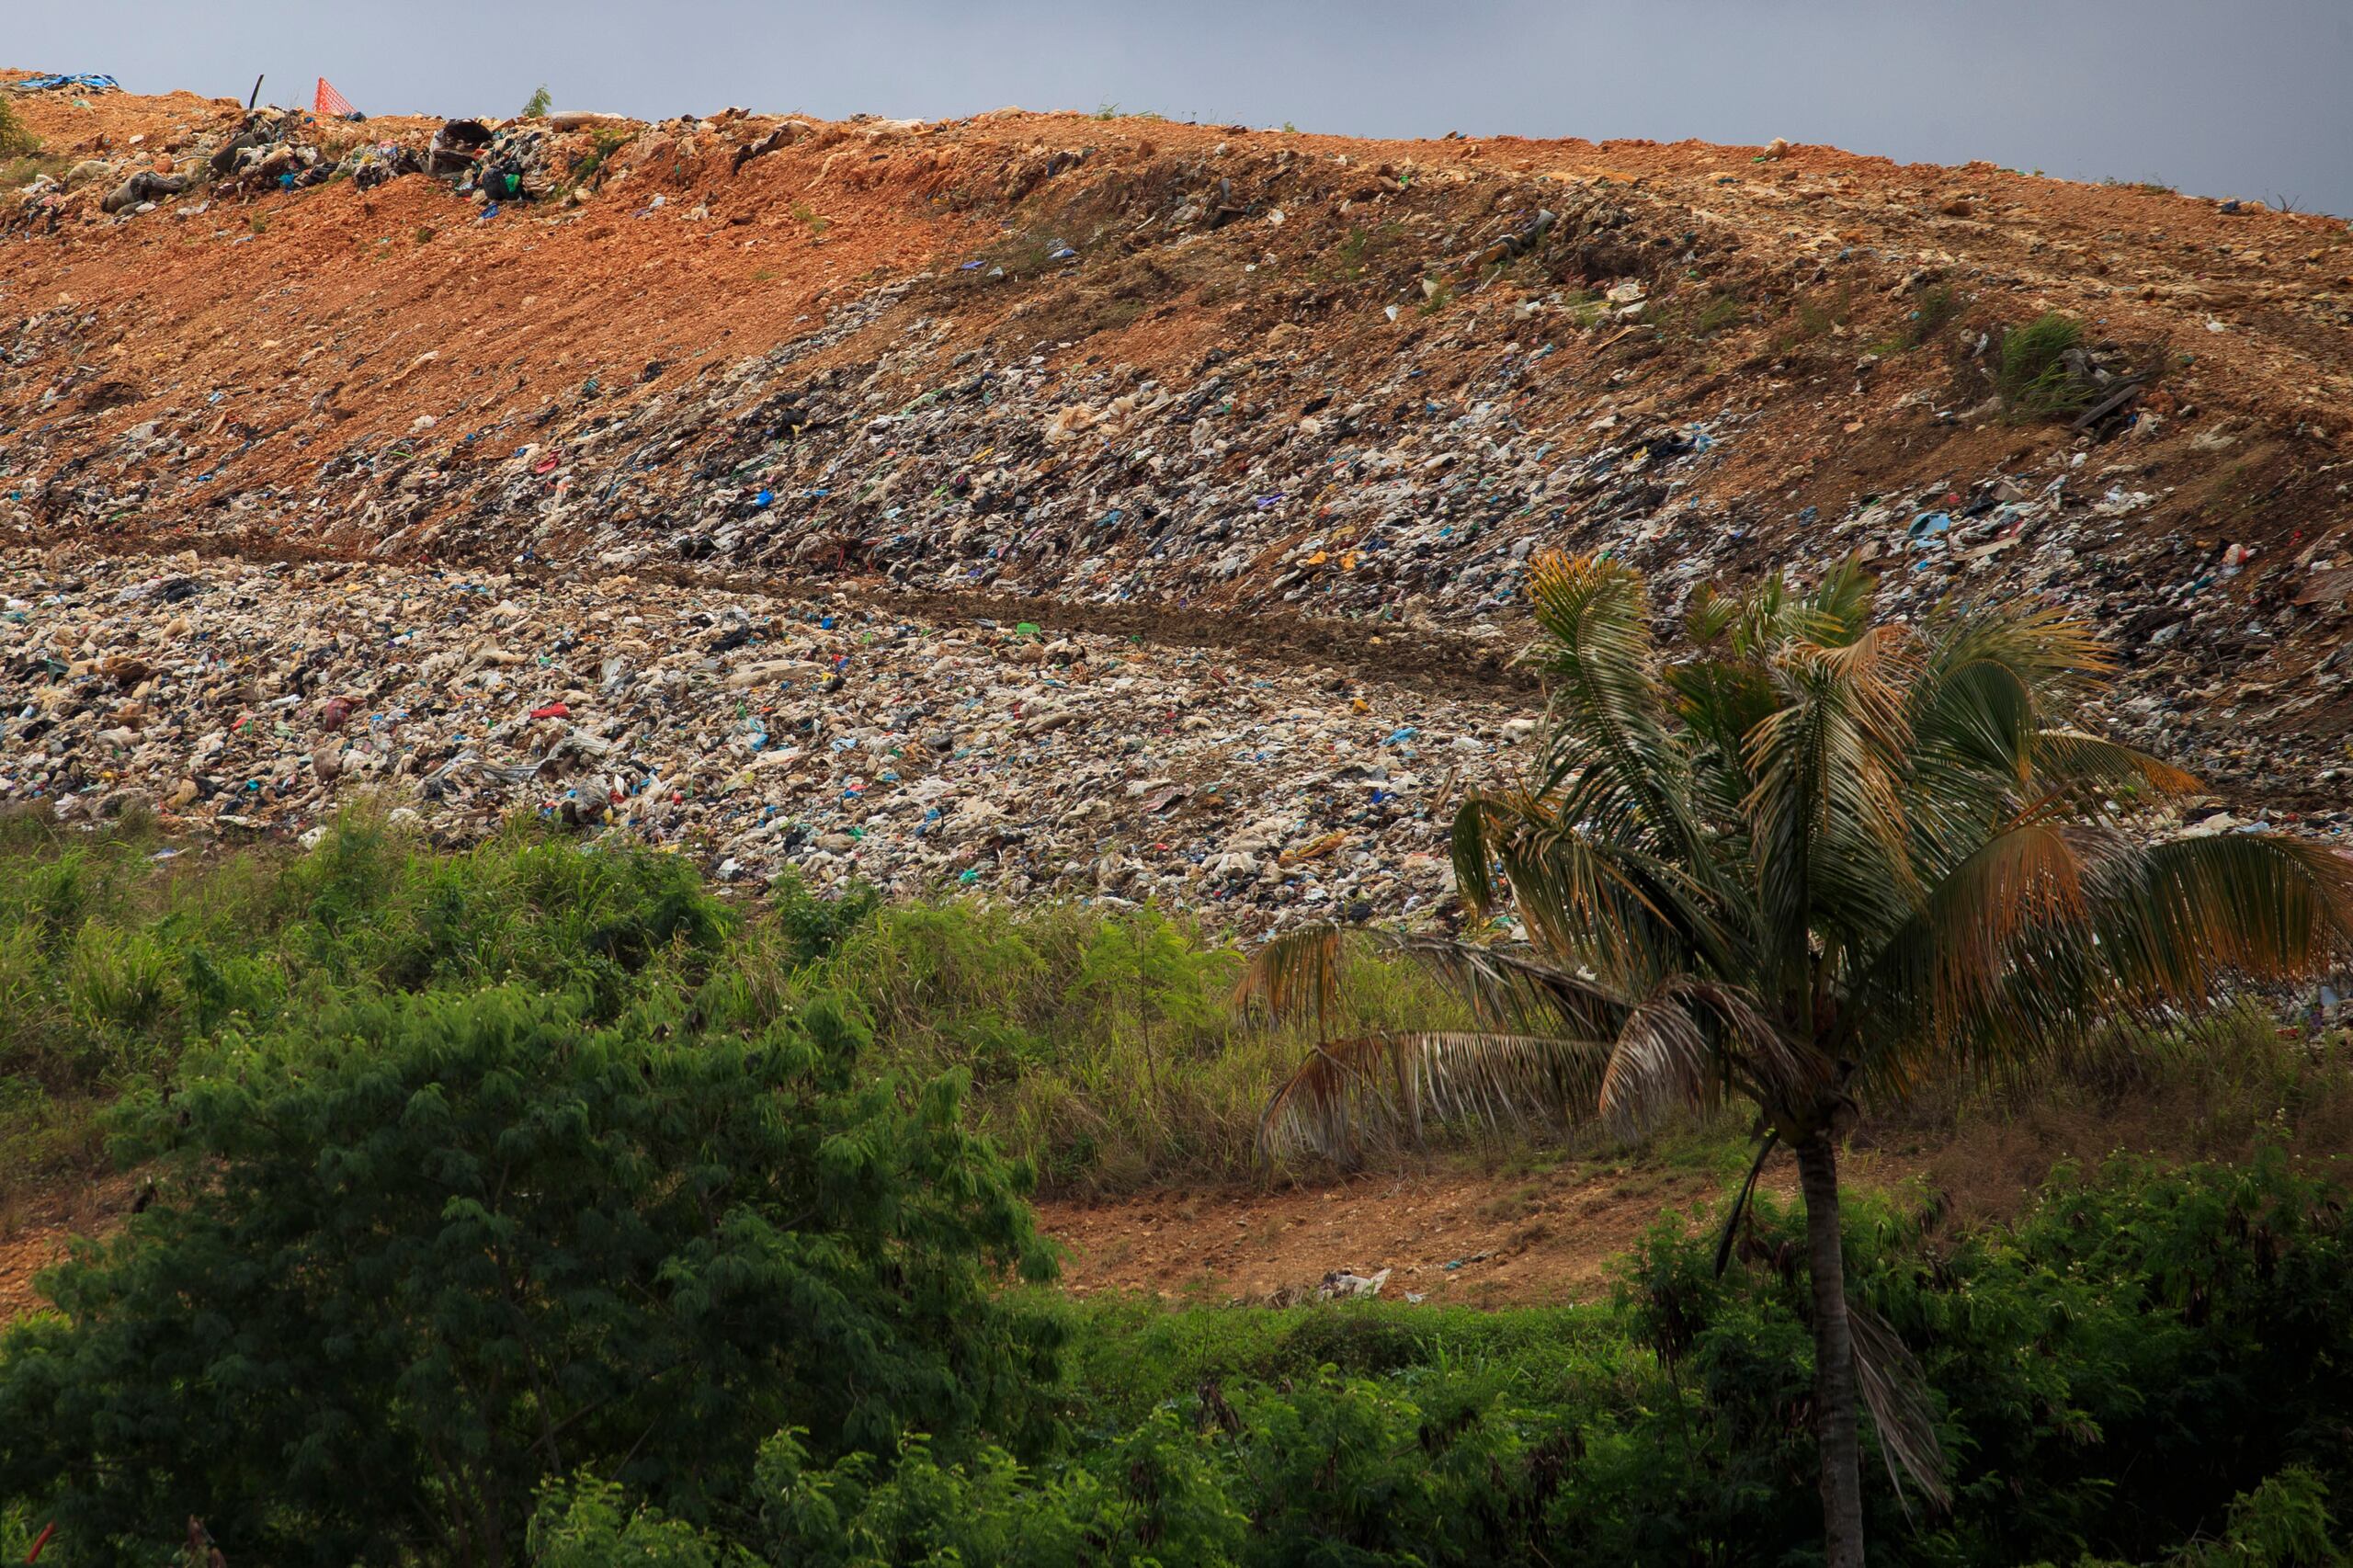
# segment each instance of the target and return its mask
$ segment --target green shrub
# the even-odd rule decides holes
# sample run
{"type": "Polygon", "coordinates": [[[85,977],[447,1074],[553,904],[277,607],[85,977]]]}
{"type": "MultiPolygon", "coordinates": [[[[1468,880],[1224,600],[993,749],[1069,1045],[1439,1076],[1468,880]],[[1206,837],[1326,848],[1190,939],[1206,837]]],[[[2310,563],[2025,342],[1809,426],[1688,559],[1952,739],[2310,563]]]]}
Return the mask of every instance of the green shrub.
{"type": "Polygon", "coordinates": [[[565,1481],[551,1481],[544,1487],[526,1537],[530,1561],[541,1568],[715,1568],[725,1559],[709,1537],[684,1522],[665,1517],[657,1509],[632,1504],[620,1485],[584,1473],[565,1481]]]}
{"type": "Polygon", "coordinates": [[[708,1519],[739,1495],[764,1437],[796,1422],[822,1431],[821,1456],[893,1449],[904,1431],[1034,1438],[1035,1392],[1052,1381],[1053,1324],[995,1293],[1002,1271],[1050,1269],[1020,1194],[1026,1176],[960,1129],[960,1078],[903,1085],[861,1061],[864,1034],[834,1006],[766,1021],[724,980],[697,993],[651,996],[608,1027],[595,1027],[578,1000],[505,990],[357,1002],[247,1037],[233,1031],[165,1098],[138,1096],[118,1116],[126,1158],[161,1160],[165,1198],[44,1280],[63,1315],[18,1325],[0,1345],[0,1496],[38,1499],[85,1562],[152,1561],[194,1513],[258,1562],[495,1561],[519,1544],[538,1483],[585,1465],[688,1519],[708,1519]]]}
{"type": "Polygon", "coordinates": [[[520,111],[518,118],[529,119],[543,119],[550,113],[552,104],[551,96],[547,85],[542,84],[533,91],[520,111]]]}

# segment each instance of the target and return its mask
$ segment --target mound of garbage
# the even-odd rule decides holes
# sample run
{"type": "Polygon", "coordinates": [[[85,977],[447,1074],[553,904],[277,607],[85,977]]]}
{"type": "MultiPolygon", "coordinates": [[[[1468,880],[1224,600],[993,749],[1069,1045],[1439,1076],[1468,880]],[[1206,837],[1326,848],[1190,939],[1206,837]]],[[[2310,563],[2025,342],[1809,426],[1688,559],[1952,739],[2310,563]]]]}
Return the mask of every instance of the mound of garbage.
{"type": "Polygon", "coordinates": [[[899,613],[891,602],[688,589],[620,576],[585,585],[342,563],[291,564],[17,552],[0,559],[13,591],[0,608],[0,667],[12,689],[31,693],[0,756],[0,799],[42,801],[67,821],[142,809],[222,836],[315,835],[346,798],[364,790],[454,844],[483,836],[517,813],[587,834],[615,830],[705,858],[721,881],[759,885],[791,869],[822,890],[864,881],[893,891],[1071,895],[1203,908],[1246,930],[1300,915],[1354,919],[1429,916],[1452,886],[1442,808],[1462,785],[1495,778],[1533,725],[1490,704],[1199,650],[1178,655],[1116,635],[899,613]]]}
{"type": "Polygon", "coordinates": [[[2112,723],[2206,771],[2235,810],[2290,813],[2342,801],[2353,718],[2353,554],[2341,426],[2353,389],[2353,242],[2340,221],[1995,170],[1904,167],[1824,149],[1453,140],[1407,143],[1016,110],[939,123],[723,113],[645,124],[606,115],[364,118],[0,79],[40,147],[0,211],[0,526],[24,636],[54,644],[63,614],[97,653],[11,659],[5,794],[87,801],[109,783],[234,817],[229,752],[114,732],[106,636],[143,557],[184,552],[258,601],[244,662],[387,645],[415,615],[352,609],[353,590],[457,616],[492,582],[493,603],[647,608],[630,682],[550,650],[577,621],[533,610],[532,703],[684,704],[656,746],[641,719],[597,738],[641,754],[632,772],[528,719],[498,755],[420,696],[390,750],[346,744],[323,776],[310,734],[241,781],[307,822],[352,773],[381,774],[452,822],[525,804],[675,833],[744,868],[841,871],[839,838],[915,802],[914,767],[871,767],[869,734],[942,774],[916,703],[928,649],[965,640],[1000,787],[1078,792],[983,865],[938,826],[851,837],[881,874],[1067,886],[1170,811],[1225,812],[1166,835],[1190,897],[1216,880],[1389,912],[1427,890],[1371,867],[1436,848],[1424,815],[1456,767],[1399,767],[1382,736],[1407,729],[1492,748],[1534,694],[1504,670],[1538,552],[1603,550],[1643,564],[1675,599],[1689,587],[1861,556],[1913,611],[2033,595],[2098,619],[2129,672],[2112,723]],[[1220,751],[1264,715],[1196,711],[1228,665],[1292,696],[1283,810],[1370,858],[1354,879],[1265,875],[1317,836],[1231,846],[1250,791],[1220,751]],[[814,669],[745,687],[703,646],[730,616],[815,662],[803,608],[842,599],[901,674],[835,691],[854,733],[791,736],[814,669]],[[1108,669],[1115,646],[1134,707],[1206,721],[1154,754],[1151,726],[1021,728],[1059,706],[1039,668],[1108,669]],[[718,767],[671,820],[644,783],[696,775],[718,767]],[[738,762],[777,786],[716,800],[738,762]]]}

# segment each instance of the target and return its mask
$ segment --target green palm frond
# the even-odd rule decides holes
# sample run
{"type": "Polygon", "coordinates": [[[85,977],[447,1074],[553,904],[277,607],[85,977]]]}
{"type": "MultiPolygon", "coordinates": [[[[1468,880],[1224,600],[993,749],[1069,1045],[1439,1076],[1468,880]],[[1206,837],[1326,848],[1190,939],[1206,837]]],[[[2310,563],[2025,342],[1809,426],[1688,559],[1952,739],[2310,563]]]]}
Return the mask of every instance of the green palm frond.
{"type": "Polygon", "coordinates": [[[1711,585],[1701,584],[1693,590],[1686,605],[1685,635],[1694,646],[1705,647],[1723,637],[1738,624],[1743,610],[1738,599],[1720,593],[1711,585]]]}
{"type": "Polygon", "coordinates": [[[2087,785],[2097,789],[2129,784],[2168,794],[2195,794],[2204,788],[2202,781],[2184,769],[2118,742],[2079,731],[2044,728],[2032,735],[2028,757],[2032,779],[2043,785],[2087,785]]]}
{"type": "Polygon", "coordinates": [[[2116,665],[2095,628],[2064,611],[2048,607],[2002,607],[1976,612],[1937,627],[1923,662],[1915,713],[1924,719],[1953,700],[1967,706],[1973,683],[1986,670],[1997,671],[2026,695],[2035,710],[2045,716],[2064,715],[2108,686],[2116,665]]]}
{"type": "Polygon", "coordinates": [[[1879,628],[1844,648],[1795,643],[1777,655],[1772,667],[1785,703],[1749,733],[1746,762],[1756,783],[1742,807],[1749,824],[1765,926],[1779,934],[1781,984],[1804,968],[1807,938],[1829,924],[1847,936],[1899,919],[1915,894],[1904,788],[1911,735],[1902,703],[1906,660],[1898,639],[1879,628]]]}
{"type": "Polygon", "coordinates": [[[1870,627],[1878,580],[1866,571],[1859,558],[1850,553],[1825,574],[1803,601],[1809,621],[1803,636],[1824,645],[1843,647],[1859,640],[1870,627]]]}
{"type": "Polygon", "coordinates": [[[1672,665],[1665,677],[1677,700],[1677,714],[1703,744],[1724,756],[1734,766],[1745,769],[1744,750],[1747,734],[1779,705],[1779,699],[1765,669],[1756,664],[1734,660],[1697,659],[1672,665]]]}
{"type": "Polygon", "coordinates": [[[1729,938],[1710,912],[1708,890],[1695,884],[1678,864],[1643,847],[1643,836],[1589,829],[1570,809],[1523,793],[1473,794],[1459,811],[1454,832],[1458,877],[1483,913],[1493,903],[1487,866],[1499,861],[1523,918],[1545,952],[1613,975],[1649,974],[1693,962],[1723,962],[1729,938]]]}
{"type": "Polygon", "coordinates": [[[1538,558],[1528,580],[1532,612],[1546,639],[1530,654],[1552,691],[1547,738],[1533,794],[1545,797],[1576,780],[1563,803],[1581,820],[1611,834],[1640,832],[1659,835],[1686,862],[1698,863],[1699,827],[1689,814],[1689,760],[1673,714],[1650,628],[1650,603],[1640,574],[1619,562],[1590,556],[1574,559],[1548,553],[1538,558]]]}
{"type": "Polygon", "coordinates": [[[2267,981],[2295,977],[2353,956],[2353,858],[2325,845],[2274,832],[2184,838],[2112,855],[2104,868],[2096,926],[2109,965],[2125,984],[2153,989],[2170,999],[2201,1001],[2229,974],[2267,981]]]}
{"type": "Polygon", "coordinates": [[[1927,642],[1908,698],[1909,718],[1928,762],[2025,779],[2039,730],[2063,726],[2083,701],[2104,687],[2114,667],[2091,628],[2058,611],[2040,609],[1984,612],[1938,628],[1927,642]]]}

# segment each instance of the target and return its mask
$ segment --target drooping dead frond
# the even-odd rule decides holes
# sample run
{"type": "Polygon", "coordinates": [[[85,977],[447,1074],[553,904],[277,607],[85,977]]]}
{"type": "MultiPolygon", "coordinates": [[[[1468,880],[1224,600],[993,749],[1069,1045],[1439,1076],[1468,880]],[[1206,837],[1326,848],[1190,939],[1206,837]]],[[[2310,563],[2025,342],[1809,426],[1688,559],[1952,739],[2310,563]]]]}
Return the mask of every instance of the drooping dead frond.
{"type": "Polygon", "coordinates": [[[1322,923],[1298,927],[1269,939],[1252,956],[1236,984],[1233,1001],[1239,1009],[1262,1002],[1272,1017],[1281,1022],[1304,1017],[1324,1028],[1339,1013],[1344,934],[1336,926],[1322,923]]]}
{"type": "Polygon", "coordinates": [[[1811,1045],[1793,1043],[1771,1019],[1752,992],[1724,982],[1677,974],[1660,981],[1658,994],[1674,997],[1700,1025],[1725,1064],[1728,1084],[1763,1104],[1803,1104],[1824,1090],[1836,1076],[1836,1064],[1811,1045]]]}
{"type": "Polygon", "coordinates": [[[1260,1119],[1258,1146],[1267,1157],[1289,1148],[1302,1148],[1350,1165],[1370,1152],[1419,1140],[1430,1123],[1471,1126],[1491,1134],[1532,1122],[1565,1119],[1590,1107],[1607,1052],[1600,1043],[1552,1037],[1458,1032],[1368,1036],[1324,1043],[1273,1093],[1260,1119]]]}
{"type": "Polygon", "coordinates": [[[1725,1077],[1722,1062],[1711,1051],[1709,1040],[1690,1013],[1672,995],[1655,994],[1638,1004],[1628,1015],[1609,1050],[1599,1093],[1600,1112],[1623,1132],[1632,1132],[1669,1107],[1693,1105],[1711,1108],[1722,1098],[1725,1077]]]}
{"type": "Polygon", "coordinates": [[[1369,937],[1379,950],[1415,962],[1448,988],[1483,1030],[1499,1033],[1561,1034],[1577,1038],[1608,1039],[1631,1004],[1631,998],[1598,979],[1550,963],[1521,947],[1472,943],[1435,936],[1379,933],[1369,937]]]}
{"type": "Polygon", "coordinates": [[[1862,1302],[1850,1301],[1847,1308],[1858,1386],[1878,1433],[1882,1458],[1900,1501],[1907,1475],[1934,1510],[1941,1514],[1951,1506],[1946,1463],[1922,1371],[1915,1358],[1886,1321],[1862,1302]]]}
{"type": "Polygon", "coordinates": [[[1713,1109],[1732,1091],[1775,1103],[1801,1103],[1828,1077],[1829,1064],[1790,1046],[1745,991],[1686,974],[1665,976],[1624,1016],[1612,1040],[1599,1094],[1598,1111],[1623,1136],[1653,1126],[1664,1112],[1679,1108],[1713,1109]]]}

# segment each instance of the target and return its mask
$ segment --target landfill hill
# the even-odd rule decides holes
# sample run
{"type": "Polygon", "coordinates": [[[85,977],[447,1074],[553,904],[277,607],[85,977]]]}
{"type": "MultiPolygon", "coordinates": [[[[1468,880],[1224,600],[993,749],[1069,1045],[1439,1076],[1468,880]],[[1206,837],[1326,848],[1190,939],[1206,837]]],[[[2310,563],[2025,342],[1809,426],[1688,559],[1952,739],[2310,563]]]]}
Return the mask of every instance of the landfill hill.
{"type": "Polygon", "coordinates": [[[718,870],[1222,903],[1250,926],[1298,911],[1405,914],[1444,902],[1442,810],[1461,784],[1507,769],[1534,692],[1507,659],[1525,633],[1520,584],[1536,552],[1608,549],[1654,572],[1664,613],[1691,586],[1861,554],[1898,606],[2041,595],[2098,619],[2128,669],[2109,722],[2204,770],[2237,819],[2268,812],[2344,832],[2353,625],[2353,239],[2342,221],[1993,168],[1907,166],[1820,147],[1452,139],[1410,142],[1015,109],[937,123],[723,113],[666,121],[328,119],[186,95],[7,89],[41,151],[0,168],[0,529],[10,603],[0,796],[97,811],[141,798],[191,822],[303,829],[350,788],[389,786],[453,835],[524,808],[695,846],[718,870]]]}

